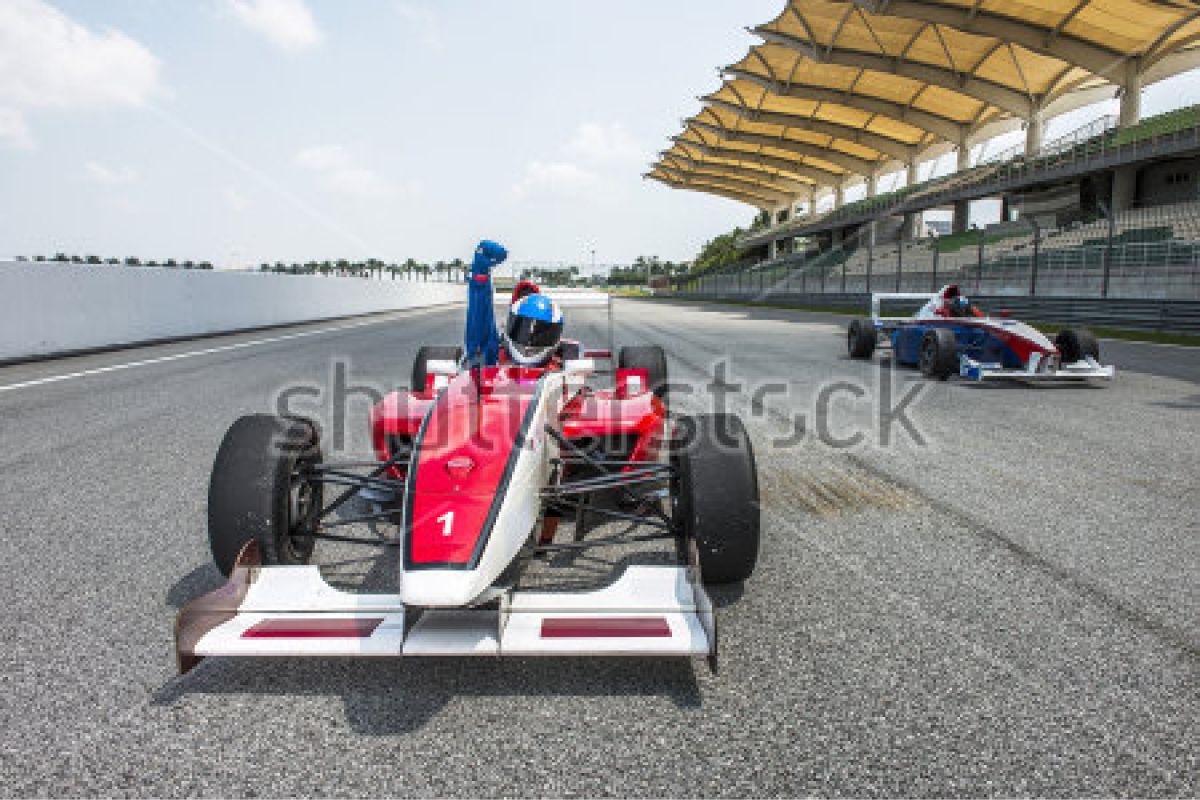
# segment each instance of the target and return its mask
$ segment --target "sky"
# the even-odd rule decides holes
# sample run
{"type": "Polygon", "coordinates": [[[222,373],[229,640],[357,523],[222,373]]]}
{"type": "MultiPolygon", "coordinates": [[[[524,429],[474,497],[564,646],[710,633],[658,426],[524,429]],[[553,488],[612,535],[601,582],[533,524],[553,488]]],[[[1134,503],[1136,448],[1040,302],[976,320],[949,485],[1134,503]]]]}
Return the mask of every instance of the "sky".
{"type": "MultiPolygon", "coordinates": [[[[783,0],[607,0],[603,3],[555,0],[104,0],[0,0],[0,255],[68,254],[211,261],[221,267],[337,258],[434,261],[468,257],[480,237],[502,240],[520,262],[591,264],[627,263],[640,254],[690,261],[705,240],[751,220],[755,210],[732,200],[670,188],[642,178],[656,154],[701,106],[697,97],[719,88],[718,68],[738,61],[756,40],[744,28],[775,17],[783,0]]],[[[1145,115],[1200,99],[1200,82],[1194,73],[1146,89],[1145,115]]],[[[1047,140],[1108,109],[1101,107],[1050,122],[1047,140]]],[[[922,169],[921,177],[953,168],[951,155],[922,169]]]]}
{"type": "Polygon", "coordinates": [[[642,178],[657,153],[700,106],[696,97],[719,87],[717,67],[736,61],[755,40],[743,28],[775,16],[780,0],[741,0],[737,2],[484,0],[126,0],[86,1],[0,0],[0,255],[69,253],[207,260],[222,266],[332,258],[435,261],[469,256],[480,237],[499,239],[522,261],[572,262],[627,263],[640,254],[690,260],[706,239],[751,220],[754,210],[735,201],[672,189],[642,178]]]}

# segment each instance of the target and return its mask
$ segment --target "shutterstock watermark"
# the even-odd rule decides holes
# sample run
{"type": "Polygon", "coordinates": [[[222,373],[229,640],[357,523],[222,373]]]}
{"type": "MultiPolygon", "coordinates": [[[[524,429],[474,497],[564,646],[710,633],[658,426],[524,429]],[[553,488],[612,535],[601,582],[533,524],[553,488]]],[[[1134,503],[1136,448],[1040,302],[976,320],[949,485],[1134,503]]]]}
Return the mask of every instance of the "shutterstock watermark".
{"type": "MultiPolygon", "coordinates": [[[[808,386],[780,377],[736,376],[728,361],[712,363],[701,381],[670,381],[666,391],[672,418],[702,414],[734,414],[764,435],[768,447],[774,451],[817,445],[842,450],[866,447],[927,446],[930,439],[919,424],[919,404],[927,385],[924,381],[904,381],[892,368],[879,364],[867,380],[839,377],[808,386]]],[[[326,381],[294,383],[279,387],[271,399],[276,415],[310,418],[322,429],[322,446],[327,456],[360,456],[371,451],[370,411],[387,400],[383,416],[389,418],[389,430],[413,433],[433,400],[426,394],[411,395],[407,388],[354,376],[350,358],[334,359],[326,381]]],[[[481,414],[469,415],[465,424],[479,426],[470,431],[474,446],[507,450],[512,442],[495,433],[514,435],[520,429],[528,403],[530,380],[523,386],[479,387],[472,381],[458,382],[448,390],[486,397],[488,406],[486,422],[481,414]]],[[[569,390],[562,402],[571,401],[558,421],[567,428],[579,420],[609,421],[596,427],[613,435],[620,426],[615,421],[645,412],[644,403],[629,403],[629,397],[613,389],[611,375],[597,374],[588,381],[593,390],[577,396],[569,390]]],[[[424,442],[444,445],[452,436],[462,436],[462,427],[451,424],[426,425],[424,442]]],[[[691,427],[667,425],[675,447],[687,447],[691,427]]],[[[725,432],[728,446],[737,447],[736,435],[725,432]]]]}
{"type": "Polygon", "coordinates": [[[836,449],[850,449],[868,445],[888,448],[904,439],[918,447],[927,446],[929,439],[918,424],[917,409],[926,386],[925,382],[910,382],[905,386],[899,385],[895,371],[879,364],[870,382],[844,378],[829,380],[803,390],[790,381],[779,379],[734,379],[725,360],[712,364],[710,380],[702,383],[671,383],[670,391],[673,407],[686,406],[689,413],[733,413],[774,424],[769,427],[783,430],[767,440],[772,450],[783,450],[804,446],[814,439],[822,445],[836,449]],[[699,406],[689,400],[699,399],[699,406]]]}

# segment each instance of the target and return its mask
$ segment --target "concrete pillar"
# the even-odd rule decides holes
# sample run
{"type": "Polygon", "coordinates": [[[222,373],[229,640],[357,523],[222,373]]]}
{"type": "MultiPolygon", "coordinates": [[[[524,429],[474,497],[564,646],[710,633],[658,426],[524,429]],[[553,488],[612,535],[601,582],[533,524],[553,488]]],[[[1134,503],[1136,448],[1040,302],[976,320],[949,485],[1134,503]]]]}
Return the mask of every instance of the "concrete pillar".
{"type": "Polygon", "coordinates": [[[1001,222],[1007,222],[1012,221],[1012,212],[1011,203],[1009,195],[1006,194],[1001,196],[1001,207],[1000,218],[1001,222]]]}
{"type": "Polygon", "coordinates": [[[773,239],[768,244],[768,260],[773,260],[778,257],[779,251],[778,240],[773,239]]]}
{"type": "Polygon", "coordinates": [[[1123,128],[1135,125],[1140,122],[1141,114],[1142,76],[1141,76],[1139,59],[1130,59],[1126,65],[1126,72],[1120,96],[1119,126],[1123,128]]]}
{"type": "Polygon", "coordinates": [[[969,218],[969,200],[960,199],[955,201],[953,205],[953,212],[951,229],[952,233],[961,233],[967,230],[969,218]]]}
{"type": "Polygon", "coordinates": [[[842,184],[838,184],[833,187],[834,199],[834,210],[842,207],[844,203],[844,188],[842,184]]]}
{"type": "Polygon", "coordinates": [[[873,172],[867,177],[866,188],[866,197],[875,197],[878,193],[878,181],[879,175],[877,172],[873,172]]]}
{"type": "Polygon", "coordinates": [[[1041,148],[1043,142],[1045,122],[1042,112],[1039,110],[1034,112],[1032,116],[1026,123],[1026,132],[1025,155],[1035,155],[1041,148]]]}
{"type": "Polygon", "coordinates": [[[921,212],[909,212],[904,215],[903,226],[900,232],[902,241],[912,241],[920,237],[922,214],[921,212]]]}
{"type": "Polygon", "coordinates": [[[1133,207],[1136,197],[1136,188],[1137,168],[1136,164],[1122,167],[1118,167],[1113,171],[1111,199],[1112,209],[1115,213],[1125,211],[1133,207]]]}
{"type": "MultiPolygon", "coordinates": [[[[969,211],[969,202],[965,200],[958,200],[954,202],[951,229],[951,233],[961,233],[967,230],[969,211]]],[[[956,171],[960,172],[970,168],[970,150],[965,141],[960,143],[956,151],[956,171]]]]}
{"type": "Polygon", "coordinates": [[[917,163],[914,161],[906,163],[905,178],[905,186],[913,186],[917,181],[917,163]]]}

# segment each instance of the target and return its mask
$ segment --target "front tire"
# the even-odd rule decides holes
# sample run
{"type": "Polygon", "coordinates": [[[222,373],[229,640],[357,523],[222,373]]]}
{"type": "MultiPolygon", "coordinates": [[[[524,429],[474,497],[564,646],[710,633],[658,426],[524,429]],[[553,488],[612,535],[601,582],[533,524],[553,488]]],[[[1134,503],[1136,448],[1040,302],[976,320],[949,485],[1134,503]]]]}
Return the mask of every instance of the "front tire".
{"type": "Polygon", "coordinates": [[[853,319],[850,324],[847,331],[847,341],[849,354],[852,359],[869,359],[873,354],[877,344],[877,333],[872,321],[865,319],[853,319]]]}
{"type": "Polygon", "coordinates": [[[665,353],[661,347],[656,345],[629,346],[621,348],[618,361],[618,367],[622,369],[643,369],[647,372],[649,384],[647,389],[653,392],[666,407],[669,402],[668,396],[667,365],[665,353]]]}
{"type": "Polygon", "coordinates": [[[741,420],[730,413],[679,417],[671,457],[674,470],[675,519],[685,540],[695,540],[702,579],[707,584],[726,584],[744,581],[752,575],[758,558],[760,539],[760,508],[756,467],[751,443],[741,420]]]}
{"type": "Polygon", "coordinates": [[[1099,345],[1094,335],[1086,329],[1072,329],[1068,328],[1059,332],[1055,339],[1055,343],[1060,353],[1062,363],[1069,364],[1080,361],[1089,356],[1099,362],[1099,345]]]}
{"type": "Polygon", "coordinates": [[[922,339],[919,358],[920,370],[925,377],[938,380],[945,380],[959,370],[957,339],[953,331],[945,328],[933,328],[925,333],[922,339]]]}
{"type": "Polygon", "coordinates": [[[239,418],[228,430],[218,450],[210,480],[208,500],[208,527],[210,547],[216,565],[223,575],[229,575],[242,548],[250,541],[258,542],[263,565],[303,565],[310,560],[315,544],[315,534],[323,501],[322,484],[304,478],[305,468],[321,463],[319,435],[314,424],[307,420],[266,415],[250,415],[239,418]]]}
{"type": "Polygon", "coordinates": [[[418,351],[413,363],[410,388],[415,392],[421,392],[425,391],[427,380],[427,366],[429,361],[436,360],[453,360],[456,364],[461,362],[463,354],[463,346],[422,346],[418,351]]]}

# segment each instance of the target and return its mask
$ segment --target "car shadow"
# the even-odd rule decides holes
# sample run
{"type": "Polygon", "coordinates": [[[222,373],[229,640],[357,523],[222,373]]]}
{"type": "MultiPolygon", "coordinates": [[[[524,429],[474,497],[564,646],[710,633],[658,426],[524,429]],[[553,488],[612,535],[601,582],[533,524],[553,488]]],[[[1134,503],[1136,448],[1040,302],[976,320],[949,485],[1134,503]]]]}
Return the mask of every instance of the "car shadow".
{"type": "Polygon", "coordinates": [[[165,597],[166,604],[173,608],[178,609],[195,599],[222,586],[226,581],[212,562],[208,562],[193,569],[174,583],[168,590],[165,597]]]}
{"type": "Polygon", "coordinates": [[[1031,389],[1042,391],[1064,391],[1073,390],[1092,391],[1101,390],[1105,388],[1101,383],[1083,380],[1053,381],[1029,381],[1016,378],[977,381],[967,380],[957,381],[958,385],[968,388],[973,391],[1010,391],[1014,390],[1027,391],[1031,389]]]}
{"type": "Polygon", "coordinates": [[[208,658],[190,673],[171,680],[153,694],[152,704],[170,707],[192,696],[236,697],[250,695],[275,697],[322,696],[341,697],[348,725],[359,734],[375,736],[405,735],[419,731],[455,699],[517,696],[554,698],[568,701],[592,697],[664,697],[681,709],[699,709],[702,701],[696,670],[708,668],[698,661],[680,658],[554,657],[490,658],[411,657],[390,659],[331,659],[208,658]]]}

